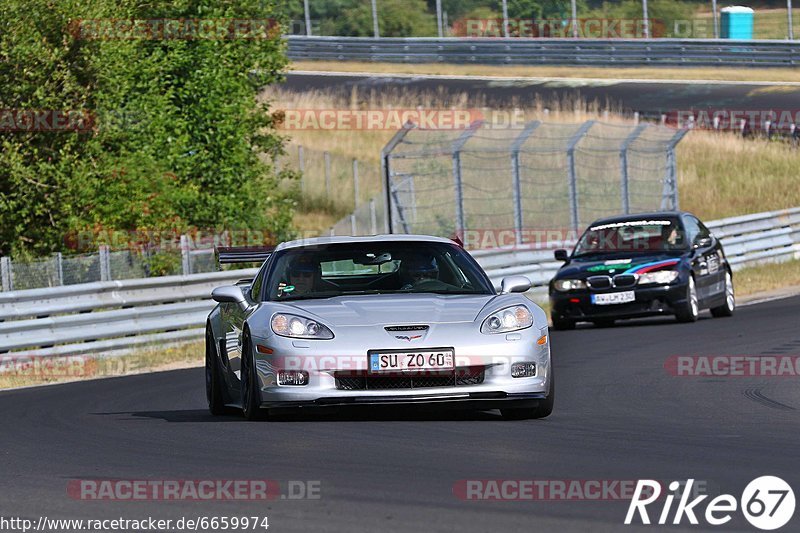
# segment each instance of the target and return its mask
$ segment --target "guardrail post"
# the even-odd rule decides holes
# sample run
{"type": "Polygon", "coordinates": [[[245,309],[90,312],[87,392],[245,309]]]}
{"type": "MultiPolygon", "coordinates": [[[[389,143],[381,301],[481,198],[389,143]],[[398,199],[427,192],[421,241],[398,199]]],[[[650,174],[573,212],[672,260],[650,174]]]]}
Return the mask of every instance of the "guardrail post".
{"type": "Polygon", "coordinates": [[[109,245],[101,245],[99,248],[99,255],[100,277],[101,281],[111,281],[110,263],[109,245]]]}
{"type": "Polygon", "coordinates": [[[323,153],[324,157],[324,168],[325,182],[326,196],[329,197],[330,195],[330,187],[331,169],[330,154],[327,150],[323,153]]]}
{"type": "Polygon", "coordinates": [[[0,257],[0,276],[2,279],[2,291],[13,291],[13,269],[10,257],[0,257]]]}
{"type": "Polygon", "coordinates": [[[180,236],[180,243],[182,266],[182,275],[188,275],[192,273],[192,269],[190,251],[190,245],[188,236],[184,234],[180,236]]]}
{"type": "Polygon", "coordinates": [[[353,173],[354,195],[354,209],[358,208],[359,196],[359,179],[358,160],[354,158],[352,163],[353,167],[353,173]]]}
{"type": "Polygon", "coordinates": [[[453,144],[452,149],[452,168],[454,184],[455,200],[455,233],[458,237],[464,235],[465,227],[465,221],[463,201],[463,190],[461,160],[461,151],[466,143],[483,124],[485,122],[481,120],[472,123],[453,144]]]}
{"type": "Polygon", "coordinates": [[[519,154],[522,146],[534,131],[542,123],[539,121],[533,121],[528,123],[514,141],[511,150],[512,178],[512,189],[514,208],[515,241],[518,245],[522,244],[523,217],[521,188],[520,181],[520,173],[519,154]]]}
{"type": "Polygon", "coordinates": [[[620,155],[621,181],[622,211],[626,214],[630,213],[630,196],[629,187],[628,164],[628,150],[633,141],[641,135],[641,133],[649,126],[646,124],[639,124],[625,140],[621,146],[620,155]]]}
{"type": "Polygon", "coordinates": [[[571,226],[573,230],[578,231],[580,222],[579,218],[578,199],[577,180],[574,154],[577,144],[594,124],[595,120],[590,120],[581,125],[577,132],[573,136],[568,143],[567,150],[569,189],[569,196],[570,210],[571,226]]]}
{"type": "Polygon", "coordinates": [[[61,252],[57,252],[53,254],[54,269],[56,283],[59,287],[64,285],[63,262],[63,257],[61,252]]]}
{"type": "Polygon", "coordinates": [[[401,143],[410,130],[416,126],[412,122],[407,122],[402,129],[397,132],[381,151],[381,169],[383,194],[385,199],[385,232],[388,234],[394,233],[392,215],[393,195],[393,189],[391,181],[391,169],[390,158],[397,145],[401,143]]]}
{"type": "Polygon", "coordinates": [[[677,175],[675,149],[677,145],[690,130],[687,128],[679,130],[670,140],[667,149],[667,163],[666,174],[662,191],[662,195],[661,210],[670,209],[675,210],[679,209],[679,202],[677,182],[677,175]]]}
{"type": "Polygon", "coordinates": [[[370,198],[369,202],[370,220],[370,230],[372,235],[377,235],[377,218],[375,202],[374,198],[370,198]]]}

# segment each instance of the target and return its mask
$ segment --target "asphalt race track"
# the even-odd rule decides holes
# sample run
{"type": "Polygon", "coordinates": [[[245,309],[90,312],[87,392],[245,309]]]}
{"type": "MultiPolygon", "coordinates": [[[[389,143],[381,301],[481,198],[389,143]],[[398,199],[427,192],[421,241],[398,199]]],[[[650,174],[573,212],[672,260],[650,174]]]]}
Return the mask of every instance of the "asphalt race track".
{"type": "MultiPolygon", "coordinates": [[[[800,488],[800,394],[797,377],[675,377],[664,370],[668,357],[679,355],[790,355],[800,353],[800,296],[740,308],[732,319],[711,319],[706,311],[696,324],[678,324],[668,318],[635,322],[609,329],[581,328],[551,335],[558,386],[555,411],[548,420],[503,421],[497,412],[436,412],[389,409],[331,412],[274,422],[246,422],[237,416],[214,418],[206,412],[202,368],[18,390],[0,393],[2,480],[0,516],[82,518],[165,518],[248,515],[269,516],[270,531],[483,531],[488,532],[661,530],[664,526],[623,526],[627,501],[462,501],[452,491],[457,480],[506,479],[573,480],[699,479],[706,483],[709,493],[740,495],[747,482],[762,475],[775,475],[800,488]],[[320,499],[259,501],[84,501],[67,496],[70,479],[242,479],[313,480],[320,482],[320,499]]],[[[681,530],[754,531],[739,512],[725,526],[689,526],[684,518],[681,530]]],[[[797,532],[800,519],[797,515],[783,530],[797,532]]],[[[654,521],[660,512],[660,506],[650,512],[654,521]]]]}
{"type": "Polygon", "coordinates": [[[698,83],[654,81],[598,80],[564,79],[553,80],[539,79],[490,79],[449,77],[445,79],[436,77],[383,75],[375,76],[354,74],[340,75],[310,73],[289,73],[282,88],[298,92],[313,90],[330,91],[345,98],[350,98],[353,87],[357,87],[363,97],[374,91],[379,94],[384,91],[394,94],[400,91],[458,95],[463,94],[484,101],[487,106],[505,108],[515,105],[523,107],[536,101],[537,95],[545,103],[555,100],[579,98],[629,112],[637,111],[648,117],[678,111],[721,109],[730,111],[753,110],[787,110],[796,113],[800,99],[800,84],[724,82],[698,83]]]}

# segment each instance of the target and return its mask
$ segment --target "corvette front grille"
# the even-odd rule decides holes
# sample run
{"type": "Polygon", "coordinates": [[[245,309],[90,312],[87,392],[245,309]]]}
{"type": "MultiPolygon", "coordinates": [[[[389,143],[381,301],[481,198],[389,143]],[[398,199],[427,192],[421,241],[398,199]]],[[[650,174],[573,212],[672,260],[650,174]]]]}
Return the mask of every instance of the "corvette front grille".
{"type": "Polygon", "coordinates": [[[337,390],[376,390],[409,389],[475,385],[483,383],[485,376],[485,367],[469,367],[457,368],[454,372],[410,375],[385,375],[354,374],[350,372],[338,372],[334,374],[337,390]]]}

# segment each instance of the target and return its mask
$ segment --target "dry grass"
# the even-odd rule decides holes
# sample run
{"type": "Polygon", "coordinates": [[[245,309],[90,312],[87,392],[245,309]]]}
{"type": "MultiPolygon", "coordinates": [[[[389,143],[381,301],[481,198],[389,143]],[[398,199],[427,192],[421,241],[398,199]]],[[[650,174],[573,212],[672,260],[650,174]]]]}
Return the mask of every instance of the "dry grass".
{"type": "Polygon", "coordinates": [[[742,296],[763,293],[786,287],[800,286],[800,259],[786,262],[745,268],[734,273],[734,278],[737,295],[742,296]]]}
{"type": "Polygon", "coordinates": [[[90,354],[77,356],[32,358],[13,360],[10,353],[3,356],[0,366],[0,389],[5,389],[36,385],[77,381],[202,366],[204,354],[203,341],[189,343],[144,348],[128,355],[105,358],[90,354]]]}
{"type": "Polygon", "coordinates": [[[365,73],[447,75],[452,76],[482,76],[548,78],[592,78],[601,79],[686,80],[742,81],[775,82],[800,82],[800,69],[776,68],[688,67],[675,68],[631,67],[526,66],[460,65],[437,63],[408,64],[359,62],[319,61],[296,61],[291,64],[291,69],[303,71],[325,71],[365,73]]]}

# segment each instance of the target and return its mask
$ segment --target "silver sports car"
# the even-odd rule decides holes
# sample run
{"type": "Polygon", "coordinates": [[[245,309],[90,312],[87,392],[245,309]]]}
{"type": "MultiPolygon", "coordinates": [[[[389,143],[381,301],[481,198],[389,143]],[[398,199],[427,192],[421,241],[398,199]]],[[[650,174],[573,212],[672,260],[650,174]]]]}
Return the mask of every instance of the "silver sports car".
{"type": "Polygon", "coordinates": [[[521,294],[531,288],[528,278],[517,276],[504,278],[499,295],[478,263],[455,241],[429,236],[385,235],[378,236],[317,238],[283,243],[272,249],[220,249],[220,262],[264,261],[255,278],[213,290],[213,299],[219,303],[208,317],[206,332],[206,391],[211,414],[221,414],[231,407],[240,407],[247,419],[267,418],[271,409],[336,405],[441,403],[479,409],[500,409],[504,417],[516,419],[547,417],[552,411],[555,392],[547,320],[544,311],[521,294]]]}

